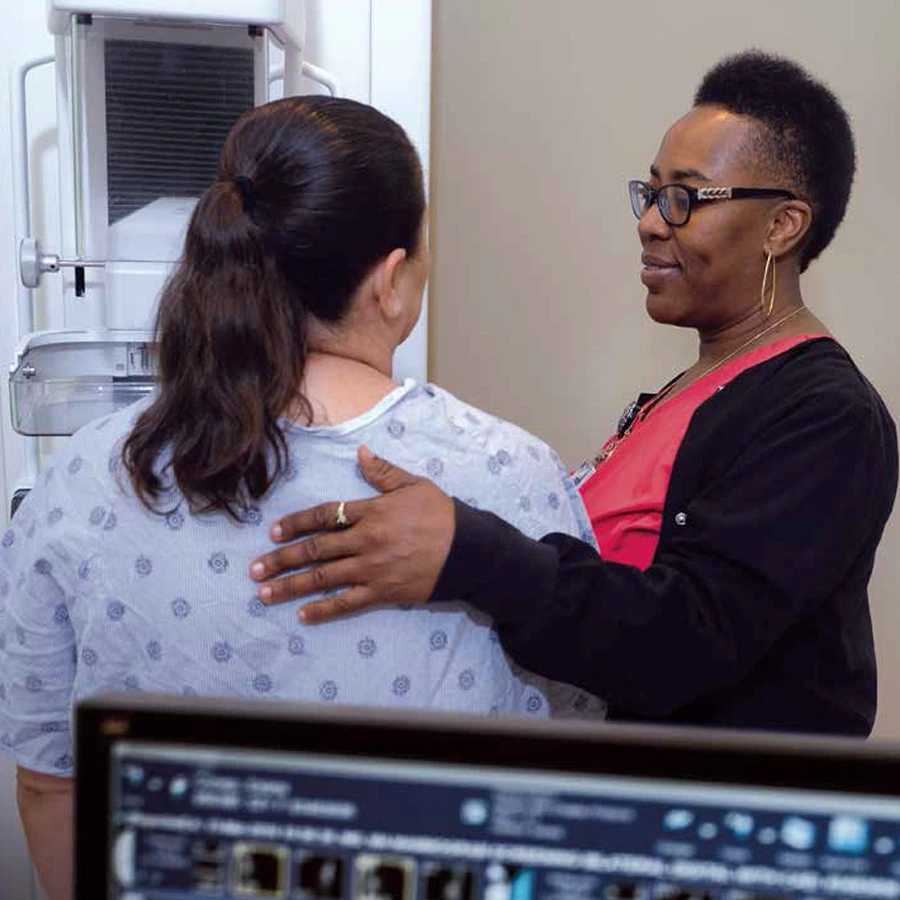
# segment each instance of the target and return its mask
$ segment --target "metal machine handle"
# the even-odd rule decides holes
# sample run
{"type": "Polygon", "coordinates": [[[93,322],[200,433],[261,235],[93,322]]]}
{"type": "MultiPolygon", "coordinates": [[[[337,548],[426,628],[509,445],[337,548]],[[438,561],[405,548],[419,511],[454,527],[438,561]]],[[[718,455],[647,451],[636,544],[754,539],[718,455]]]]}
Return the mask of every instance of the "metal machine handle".
{"type": "Polygon", "coordinates": [[[24,237],[19,244],[19,271],[22,284],[30,290],[39,287],[42,275],[48,272],[57,272],[63,267],[80,268],[101,268],[107,265],[107,261],[78,259],[74,260],[64,260],[55,254],[43,252],[40,242],[36,238],[24,237]]]}
{"type": "Polygon", "coordinates": [[[117,258],[113,260],[89,259],[80,258],[72,259],[63,259],[57,254],[45,253],[38,239],[26,236],[19,241],[19,270],[22,283],[26,288],[31,289],[39,287],[42,275],[49,272],[57,272],[63,268],[104,268],[111,265],[120,264],[149,265],[163,265],[172,264],[172,260],[132,259],[117,258]]]}

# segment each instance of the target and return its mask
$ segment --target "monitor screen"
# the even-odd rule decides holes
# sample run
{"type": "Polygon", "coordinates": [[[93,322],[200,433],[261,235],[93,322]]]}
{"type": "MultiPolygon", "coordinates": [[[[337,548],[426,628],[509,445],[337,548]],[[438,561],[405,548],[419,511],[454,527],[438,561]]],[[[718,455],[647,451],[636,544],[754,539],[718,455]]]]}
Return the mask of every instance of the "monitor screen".
{"type": "MultiPolygon", "coordinates": [[[[521,731],[506,746],[507,763],[484,759],[477,740],[466,760],[463,741],[450,753],[435,753],[436,761],[404,748],[402,728],[397,734],[396,753],[367,752],[364,727],[352,753],[295,748],[252,747],[119,736],[108,746],[106,834],[107,897],[125,900],[186,900],[196,898],[351,898],[355,900],[710,900],[775,900],[779,898],[870,900],[900,898],[900,797],[848,791],[838,786],[789,786],[773,768],[771,785],[719,780],[714,766],[707,777],[699,777],[687,747],[670,748],[670,777],[662,777],[658,763],[642,774],[638,752],[631,772],[605,773],[561,758],[558,770],[528,749],[528,731],[521,731]]],[[[565,758],[567,741],[557,749],[565,758]]]]}

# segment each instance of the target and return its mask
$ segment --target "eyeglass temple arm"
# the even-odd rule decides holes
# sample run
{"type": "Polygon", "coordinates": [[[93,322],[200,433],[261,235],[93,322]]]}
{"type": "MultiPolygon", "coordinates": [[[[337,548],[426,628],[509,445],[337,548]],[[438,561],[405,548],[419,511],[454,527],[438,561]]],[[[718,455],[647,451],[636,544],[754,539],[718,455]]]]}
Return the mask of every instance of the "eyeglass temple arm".
{"type": "Polygon", "coordinates": [[[767,188],[713,187],[711,188],[701,188],[696,190],[696,199],[703,200],[742,198],[774,196],[779,196],[794,199],[796,195],[789,191],[783,189],[767,188]]]}

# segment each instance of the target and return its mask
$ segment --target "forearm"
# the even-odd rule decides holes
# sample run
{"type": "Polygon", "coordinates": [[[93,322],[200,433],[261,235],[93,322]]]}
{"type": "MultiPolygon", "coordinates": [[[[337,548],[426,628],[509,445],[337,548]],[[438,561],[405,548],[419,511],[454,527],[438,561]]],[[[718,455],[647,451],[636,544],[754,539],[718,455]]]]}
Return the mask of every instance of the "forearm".
{"type": "Polygon", "coordinates": [[[21,769],[17,779],[17,801],[31,857],[41,883],[50,900],[71,900],[72,894],[73,842],[73,796],[71,779],[52,779],[59,784],[45,782],[38,789],[33,785],[34,773],[23,774],[21,769]]]}
{"type": "MultiPolygon", "coordinates": [[[[545,607],[557,591],[559,558],[556,549],[527,537],[512,525],[492,513],[474,509],[454,498],[455,516],[455,531],[450,551],[432,596],[432,601],[448,601],[462,598],[479,606],[491,606],[490,615],[509,624],[526,622],[537,609],[545,607]]],[[[572,543],[581,544],[574,537],[572,543]]]]}
{"type": "Polygon", "coordinates": [[[653,717],[663,716],[711,690],[735,683],[749,666],[760,645],[751,637],[753,621],[738,625],[748,611],[741,597],[708,590],[710,583],[730,581],[724,573],[713,572],[714,562],[686,564],[681,572],[671,566],[656,566],[648,572],[602,561],[593,548],[569,536],[557,534],[534,542],[502,520],[457,503],[457,532],[434,599],[461,598],[494,617],[503,647],[520,665],[549,678],[577,685],[631,713],[653,717]]]}

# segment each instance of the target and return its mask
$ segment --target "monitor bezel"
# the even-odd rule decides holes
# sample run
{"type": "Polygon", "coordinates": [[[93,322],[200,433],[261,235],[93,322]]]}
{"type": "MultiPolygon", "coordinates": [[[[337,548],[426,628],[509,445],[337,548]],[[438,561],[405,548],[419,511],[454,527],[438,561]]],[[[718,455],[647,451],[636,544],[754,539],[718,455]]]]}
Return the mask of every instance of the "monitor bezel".
{"type": "Polygon", "coordinates": [[[498,767],[511,770],[545,770],[560,773],[613,776],[746,787],[791,788],[882,797],[900,796],[900,746],[889,743],[866,743],[861,740],[638,725],[621,726],[595,722],[502,718],[236,699],[194,698],[130,693],[91,698],[76,707],[75,852],[75,898],[108,897],[109,818],[113,747],[120,741],[324,754],[343,757],[498,767]]]}

